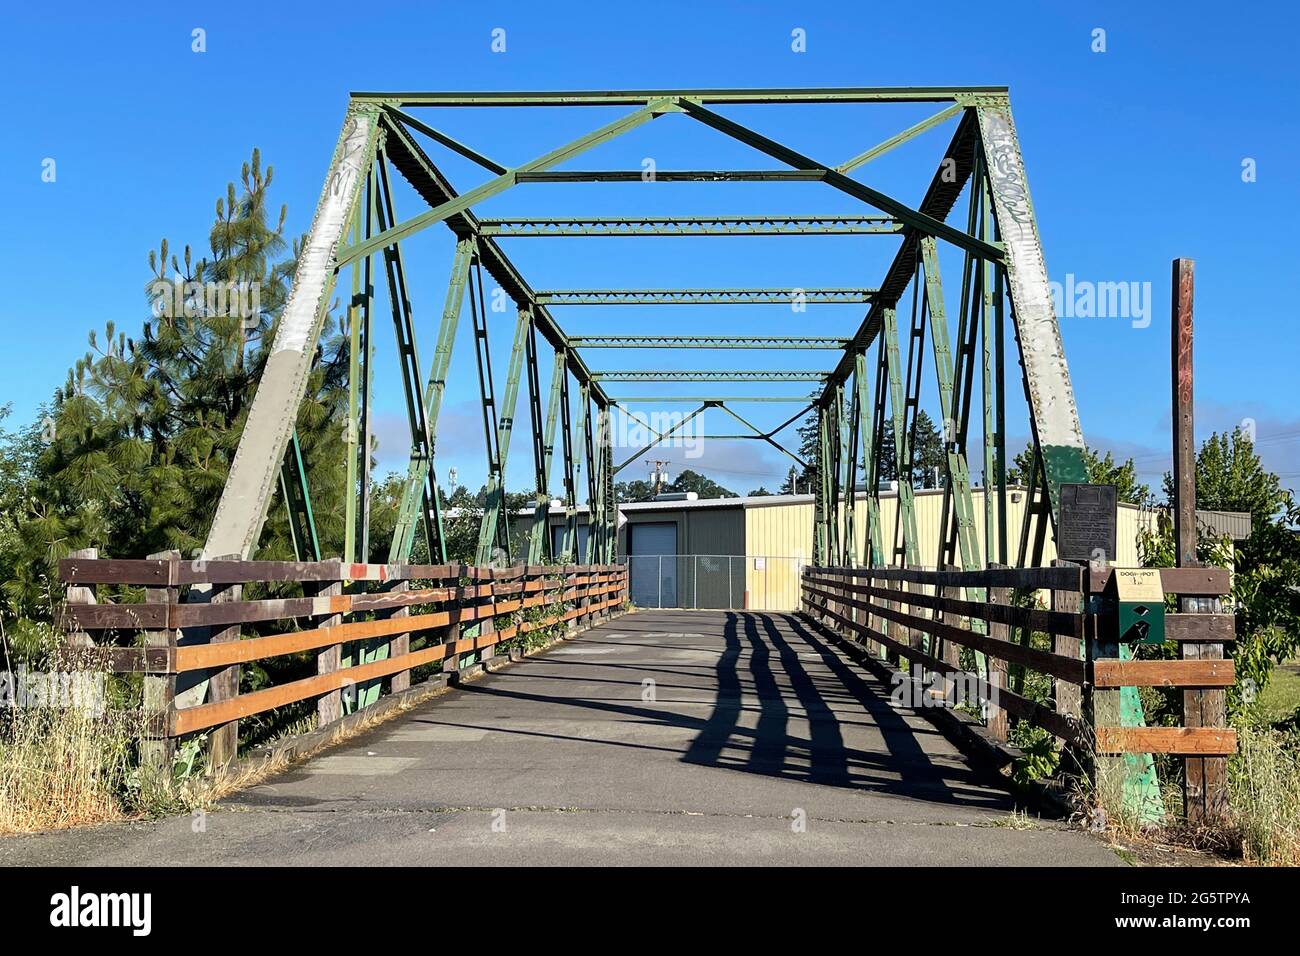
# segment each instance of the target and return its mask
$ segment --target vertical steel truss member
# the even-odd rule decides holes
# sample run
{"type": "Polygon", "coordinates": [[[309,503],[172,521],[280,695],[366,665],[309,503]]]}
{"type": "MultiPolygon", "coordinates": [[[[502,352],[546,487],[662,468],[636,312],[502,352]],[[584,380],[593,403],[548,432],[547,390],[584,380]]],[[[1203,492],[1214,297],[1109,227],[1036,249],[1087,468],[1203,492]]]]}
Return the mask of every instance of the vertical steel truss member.
{"type": "MultiPolygon", "coordinates": [[[[411,462],[408,468],[408,482],[404,490],[402,513],[409,516],[408,507],[418,501],[430,560],[445,560],[445,544],[443,538],[440,497],[432,467],[433,443],[424,394],[421,390],[420,367],[412,308],[407,291],[405,265],[400,247],[396,243],[383,249],[401,374],[411,436],[411,462]],[[413,480],[418,477],[418,486],[412,488],[413,480]]],[[[376,211],[381,231],[395,220],[386,159],[381,147],[378,157],[379,204],[376,211]]],[[[402,529],[402,536],[395,535],[389,556],[409,558],[410,544],[406,529],[402,529]]]]}
{"type": "Polygon", "coordinates": [[[430,542],[430,560],[446,562],[447,556],[441,520],[441,505],[433,459],[436,447],[436,429],[438,421],[472,258],[472,241],[465,239],[457,244],[435,352],[423,398],[429,441],[427,448],[414,444],[389,556],[391,563],[409,560],[416,527],[416,517],[422,506],[427,529],[431,501],[435,525],[437,549],[430,542]]]}
{"type": "MultiPolygon", "coordinates": [[[[361,261],[352,263],[352,294],[348,314],[349,354],[349,414],[346,438],[347,449],[344,558],[350,563],[369,559],[369,526],[371,427],[370,405],[372,380],[371,303],[373,298],[372,257],[366,257],[361,261]]],[[[374,176],[373,167],[368,171],[364,203],[357,203],[353,226],[353,241],[357,242],[370,234],[373,222],[374,176]]]]}
{"type": "Polygon", "coordinates": [[[595,526],[597,519],[596,505],[597,493],[597,475],[592,423],[590,386],[583,384],[580,396],[580,404],[579,427],[582,433],[582,441],[587,478],[588,541],[583,556],[584,563],[592,563],[594,559],[595,526]]]}
{"type": "Polygon", "coordinates": [[[490,360],[487,344],[486,307],[480,275],[478,308],[474,311],[476,323],[483,319],[476,333],[482,348],[480,377],[487,427],[487,409],[491,407],[496,423],[495,435],[488,439],[488,461],[487,499],[479,533],[477,559],[478,564],[492,564],[494,549],[498,549],[503,560],[510,561],[509,516],[506,501],[505,478],[526,344],[533,321],[531,308],[519,308],[512,348],[507,369],[507,379],[501,407],[497,410],[493,393],[490,360]]]}
{"type": "Polygon", "coordinates": [[[881,478],[881,455],[884,442],[884,431],[886,419],[886,388],[889,381],[886,335],[882,334],[878,337],[875,388],[871,429],[872,437],[870,445],[873,451],[867,467],[871,507],[876,518],[876,527],[871,536],[873,551],[871,568],[887,565],[893,557],[892,550],[887,557],[883,544],[883,530],[879,525],[880,506],[879,493],[881,478]]]}
{"type": "MultiPolygon", "coordinates": [[[[560,403],[567,398],[564,382],[566,371],[566,351],[558,348],[555,353],[544,432],[541,423],[541,410],[537,370],[535,327],[530,327],[529,340],[529,397],[533,431],[536,478],[536,501],[529,543],[528,562],[533,564],[542,563],[544,558],[554,558],[550,537],[547,531],[550,505],[549,478],[554,448],[554,439],[560,403]]],[[[567,436],[565,440],[566,456],[568,443],[567,436]]]]}
{"type": "MultiPolygon", "coordinates": [[[[926,300],[930,317],[929,325],[940,404],[945,451],[945,503],[950,494],[956,509],[956,532],[960,548],[961,566],[968,571],[981,567],[974,518],[972,494],[964,444],[964,428],[959,422],[960,409],[954,405],[954,368],[935,241],[926,236],[921,242],[926,288],[926,300]]],[[[947,510],[945,506],[941,531],[941,551],[936,566],[945,567],[949,562],[945,561],[947,510]]],[[[962,392],[968,394],[968,386],[962,392]]]]}
{"type": "Polygon", "coordinates": [[[614,492],[613,427],[612,406],[602,403],[598,406],[599,412],[599,430],[598,449],[599,463],[597,512],[599,516],[599,543],[596,560],[601,563],[612,563],[615,555],[617,526],[617,505],[614,492]]]}
{"type": "Polygon", "coordinates": [[[304,463],[296,430],[292,434],[280,476],[280,488],[288,513],[288,520],[296,561],[321,561],[321,554],[304,463]]]}
{"type": "MultiPolygon", "coordinates": [[[[902,557],[904,565],[916,567],[920,563],[911,478],[912,464],[907,416],[907,401],[904,396],[896,314],[895,309],[885,309],[882,330],[889,385],[890,407],[893,424],[895,471],[898,494],[896,521],[892,541],[892,558],[902,557]],[[901,532],[902,546],[898,545],[901,532]]],[[[912,363],[909,347],[909,381],[912,363]]],[[[912,337],[915,342],[916,330],[914,325],[912,337]]]]}
{"type": "Polygon", "coordinates": [[[574,562],[577,533],[577,507],[576,434],[573,429],[569,377],[566,367],[561,372],[561,389],[560,402],[562,446],[565,517],[565,522],[559,558],[562,564],[574,562]]]}
{"type": "Polygon", "coordinates": [[[842,563],[847,567],[857,566],[858,556],[856,541],[856,511],[857,467],[861,426],[861,395],[856,379],[851,392],[849,414],[845,423],[844,442],[847,452],[844,457],[846,495],[845,500],[845,525],[842,563]]]}
{"type": "Polygon", "coordinates": [[[817,450],[817,484],[814,490],[814,564],[824,566],[830,564],[829,536],[827,527],[829,454],[827,434],[827,410],[820,404],[817,408],[818,445],[817,450]]]}
{"type": "Polygon", "coordinates": [[[854,386],[863,465],[863,475],[867,490],[867,504],[866,535],[863,544],[868,550],[863,556],[862,565],[866,567],[878,567],[885,562],[882,544],[878,487],[878,477],[873,473],[877,465],[875,435],[876,408],[868,377],[865,353],[859,350],[855,357],[854,386]]]}
{"type": "Polygon", "coordinates": [[[1050,290],[1020,148],[1008,105],[977,105],[984,162],[1003,245],[1013,319],[1016,326],[1036,441],[1041,450],[1053,522],[1059,508],[1060,484],[1087,481],[1083,438],[1050,290]]]}

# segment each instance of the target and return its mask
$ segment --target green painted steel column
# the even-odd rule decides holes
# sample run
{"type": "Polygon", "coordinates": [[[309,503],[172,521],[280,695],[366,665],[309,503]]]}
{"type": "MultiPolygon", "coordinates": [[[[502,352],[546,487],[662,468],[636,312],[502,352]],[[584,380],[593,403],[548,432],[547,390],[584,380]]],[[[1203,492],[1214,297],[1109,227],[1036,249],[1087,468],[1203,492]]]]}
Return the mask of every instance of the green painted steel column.
{"type": "Polygon", "coordinates": [[[865,479],[868,485],[867,510],[867,533],[864,546],[870,548],[862,564],[868,567],[878,567],[885,562],[881,538],[878,484],[873,475],[876,470],[873,465],[877,451],[873,441],[874,422],[876,417],[873,396],[868,379],[865,354],[859,351],[855,358],[854,380],[858,395],[862,452],[865,479]]]}
{"type": "Polygon", "coordinates": [[[549,490],[549,475],[553,456],[556,425],[562,393],[563,380],[566,373],[566,356],[564,350],[556,349],[542,449],[543,459],[539,466],[538,486],[533,525],[530,536],[528,563],[540,563],[543,557],[552,552],[548,533],[550,499],[549,490]]]}
{"type": "Polygon", "coordinates": [[[507,379],[497,430],[498,470],[488,476],[487,502],[480,529],[476,561],[482,566],[491,563],[494,544],[502,548],[509,561],[508,517],[505,499],[505,479],[515,412],[519,389],[519,381],[523,365],[526,339],[532,320],[531,308],[520,308],[518,315],[513,345],[507,372],[507,379]]]}
{"type": "Polygon", "coordinates": [[[899,525],[902,530],[905,565],[914,567],[920,564],[910,462],[909,442],[905,424],[903,388],[896,313],[895,309],[888,308],[883,311],[882,330],[889,380],[890,407],[894,429],[895,463],[898,491],[898,512],[894,540],[896,547],[899,525]]]}
{"type": "MultiPolygon", "coordinates": [[[[958,426],[954,405],[954,368],[935,239],[925,236],[920,242],[930,320],[930,332],[943,425],[943,434],[946,453],[944,461],[957,519],[957,534],[963,570],[975,570],[983,567],[979,555],[968,466],[964,449],[959,446],[958,426]]],[[[982,593],[971,600],[983,600],[982,593]]],[[[946,542],[940,541],[941,555],[946,542]]]]}
{"type": "MultiPolygon", "coordinates": [[[[436,430],[469,273],[472,254],[472,241],[462,240],[457,243],[434,356],[424,394],[424,401],[429,432],[432,440],[431,453],[436,447],[436,430]]],[[[390,563],[409,561],[427,477],[433,465],[432,455],[413,457],[409,465],[389,556],[390,563]]],[[[429,555],[432,561],[446,561],[445,544],[440,555],[429,555]]],[[[439,508],[437,535],[442,543],[441,512],[439,508]]]]}
{"type": "Polygon", "coordinates": [[[818,406],[818,455],[817,486],[814,490],[814,547],[813,562],[815,566],[825,566],[829,564],[827,549],[828,540],[826,522],[827,487],[829,463],[827,443],[826,409],[818,406]]]}

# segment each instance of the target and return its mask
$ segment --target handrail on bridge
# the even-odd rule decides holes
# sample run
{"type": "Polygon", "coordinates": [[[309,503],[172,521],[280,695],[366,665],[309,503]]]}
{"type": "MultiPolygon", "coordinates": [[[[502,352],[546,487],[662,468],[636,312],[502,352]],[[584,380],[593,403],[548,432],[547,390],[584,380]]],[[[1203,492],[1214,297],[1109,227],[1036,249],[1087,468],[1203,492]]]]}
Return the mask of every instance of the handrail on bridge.
{"type": "MultiPolygon", "coordinates": [[[[1116,606],[1102,597],[1115,571],[1059,562],[1053,567],[1019,569],[1000,567],[969,571],[899,568],[806,567],[802,579],[802,612],[826,629],[858,657],[893,665],[906,658],[919,706],[951,707],[960,685],[977,688],[984,721],[976,733],[1007,761],[1019,753],[1006,745],[1011,716],[1043,729],[1064,742],[1095,783],[1104,767],[1117,767],[1126,754],[1170,754],[1188,762],[1186,799],[1190,816],[1195,804],[1212,810],[1226,802],[1226,757],[1237,749],[1236,732],[1227,727],[1224,689],[1235,684],[1234,662],[1223,657],[1222,647],[1235,639],[1232,613],[1164,613],[1164,642],[1179,645],[1182,658],[1135,659],[1121,651],[1116,606]],[[1183,690],[1183,726],[1129,726],[1121,711],[1120,692],[1125,687],[1153,687],[1183,690]],[[1025,675],[1031,671],[1050,677],[1054,685],[1046,700],[1034,699],[1025,689],[1025,675]],[[1038,592],[1047,592],[1046,608],[1039,603],[1038,592]],[[974,653],[976,672],[966,670],[974,653]]],[[[1163,594],[1187,597],[1228,595],[1231,574],[1216,567],[1159,568],[1163,594]]]]}
{"type": "Polygon", "coordinates": [[[454,564],[375,564],[234,560],[184,560],[172,552],[141,559],[100,559],[92,548],[60,562],[60,578],[69,587],[60,619],[70,644],[85,649],[85,658],[112,673],[142,673],[146,727],[141,759],[159,766],[170,766],[178,740],[197,733],[210,733],[210,766],[225,764],[239,753],[239,719],[310,699],[317,700],[318,727],[340,720],[347,704],[360,709],[378,702],[386,681],[390,695],[410,689],[413,670],[441,661],[443,672],[456,672],[472,653],[484,659],[530,632],[563,626],[570,633],[609,615],[627,600],[627,570],[617,565],[524,565],[500,568],[454,564]],[[305,652],[316,652],[315,674],[240,693],[241,666],[305,652]],[[189,585],[212,586],[205,599],[185,601],[189,585]],[[199,690],[178,696],[178,678],[199,690]]]}

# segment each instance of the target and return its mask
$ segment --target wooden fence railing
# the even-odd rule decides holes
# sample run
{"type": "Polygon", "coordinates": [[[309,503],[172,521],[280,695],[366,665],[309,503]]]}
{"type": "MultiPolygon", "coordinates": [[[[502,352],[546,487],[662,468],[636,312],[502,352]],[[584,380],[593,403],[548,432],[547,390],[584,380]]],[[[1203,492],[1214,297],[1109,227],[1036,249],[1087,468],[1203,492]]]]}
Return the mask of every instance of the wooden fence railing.
{"type": "MultiPolygon", "coordinates": [[[[1007,741],[1011,716],[1042,728],[1068,744],[1095,770],[1097,763],[1127,753],[1168,753],[1184,758],[1188,819],[1201,820],[1221,814],[1226,798],[1226,756],[1236,751],[1236,733],[1227,727],[1224,689],[1234,683],[1233,661],[1223,658],[1223,645],[1233,641],[1233,615],[1226,613],[1165,613],[1165,639],[1180,646],[1181,659],[1121,659],[1115,608],[1105,597],[1112,569],[1091,569],[1062,563],[1052,567],[1027,569],[995,568],[972,571],[879,568],[807,567],[802,578],[802,611],[823,625],[895,664],[901,657],[920,669],[923,687],[931,674],[939,674],[946,693],[960,679],[984,689],[984,732],[995,741],[1007,741]],[[1123,687],[1184,688],[1182,726],[1127,727],[1121,721],[1120,692],[1123,687]],[[1034,672],[1052,678],[1052,692],[1046,701],[1032,699],[1023,690],[1023,673],[1034,672]],[[960,662],[963,647],[987,659],[986,675],[967,673],[960,662]],[[1032,631],[1050,636],[1051,649],[1030,644],[1032,631]],[[1046,607],[1037,606],[1037,595],[1046,592],[1046,607]]],[[[1212,568],[1160,569],[1165,595],[1195,598],[1228,594],[1229,572],[1212,568]]]]}
{"type": "Polygon", "coordinates": [[[385,683],[390,694],[408,689],[415,668],[441,661],[443,671],[455,671],[463,655],[475,652],[489,658],[496,646],[535,630],[561,624],[572,631],[610,613],[627,599],[627,570],[617,565],[526,566],[491,568],[462,565],[395,565],[227,560],[189,561],[169,552],[142,560],[100,559],[90,550],[60,561],[60,577],[68,587],[62,622],[71,642],[92,649],[88,656],[115,673],[142,673],[147,727],[143,756],[152,762],[168,762],[178,739],[200,732],[210,733],[212,764],[223,764],[239,752],[239,719],[310,699],[317,701],[318,725],[325,726],[343,715],[343,694],[366,688],[360,703],[374,702],[385,683]],[[315,674],[240,694],[242,666],[306,652],[315,654],[315,674]],[[272,587],[302,595],[242,599],[249,584],[266,593],[272,587]],[[177,693],[178,681],[198,689],[177,693]]]}

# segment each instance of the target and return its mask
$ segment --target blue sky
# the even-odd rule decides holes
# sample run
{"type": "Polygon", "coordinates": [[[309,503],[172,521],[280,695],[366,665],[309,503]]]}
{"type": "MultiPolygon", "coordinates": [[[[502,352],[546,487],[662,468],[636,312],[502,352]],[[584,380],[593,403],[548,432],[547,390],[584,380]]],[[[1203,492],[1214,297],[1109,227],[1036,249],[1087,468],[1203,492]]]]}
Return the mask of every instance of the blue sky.
{"type": "MultiPolygon", "coordinates": [[[[1002,20],[964,2],[911,5],[726,3],[452,5],[427,3],[374,5],[312,4],[310,15],[269,4],[171,5],[135,15],[107,13],[99,4],[52,4],[5,11],[0,42],[9,120],[0,155],[3,196],[0,403],[12,402],[16,421],[30,420],[84,349],[86,332],[109,321],[135,332],[145,317],[146,254],[162,239],[201,246],[218,198],[255,145],[275,170],[274,200],[288,204],[291,235],[308,226],[350,90],[565,89],[859,85],[1009,85],[1051,278],[1150,284],[1150,324],[1138,329],[1129,318],[1061,318],[1085,436],[1091,444],[1136,456],[1144,478],[1156,485],[1169,460],[1169,260],[1184,255],[1197,260],[1198,433],[1254,420],[1261,453],[1292,487],[1300,484],[1300,411],[1296,410],[1297,273],[1290,227],[1300,200],[1295,164],[1300,138],[1291,95],[1300,85],[1293,44],[1298,24],[1294,7],[1225,16],[1220,5],[1183,3],[1177,16],[1131,4],[1002,4],[1002,20]],[[506,52],[491,52],[492,29],[505,29],[506,52]],[[206,53],[191,51],[193,29],[206,30],[206,53]],[[806,53],[790,49],[795,28],[806,30],[806,53]],[[46,158],[56,160],[57,181],[41,181],[46,158]],[[1257,181],[1242,182],[1242,162],[1254,160],[1257,181]],[[1097,28],[1105,30],[1106,52],[1092,51],[1097,28]]],[[[893,239],[748,239],[516,240],[505,246],[535,289],[583,286],[873,286],[893,253],[893,239]]],[[[483,215],[834,214],[869,213],[820,184],[522,186],[482,206],[483,215]]],[[[569,331],[848,335],[861,321],[861,307],[813,306],[802,316],[781,308],[555,309],[569,331]]],[[[723,112],[817,158],[838,163],[936,110],[935,107],[739,108],[723,112]]],[[[568,164],[568,168],[693,168],[770,168],[776,164],[678,116],[668,116],[568,164]]],[[[584,110],[437,112],[437,124],[505,164],[519,164],[609,120],[616,112],[584,110]]],[[[462,334],[440,433],[440,471],[454,465],[465,483],[478,484],[483,471],[470,339],[462,334]]],[[[947,125],[859,171],[859,179],[916,204],[951,134],[947,125]]],[[[427,363],[452,250],[441,227],[410,241],[416,314],[427,363]]],[[[693,464],[740,492],[780,482],[788,463],[761,443],[716,442],[693,464]]],[[[754,353],[645,354],[588,352],[589,364],[609,368],[743,368],[754,353]]],[[[401,395],[388,376],[377,396],[381,468],[400,461],[401,395]]],[[[484,180],[482,169],[430,150],[462,191],[484,180]]],[[[526,430],[515,443],[511,487],[531,484],[526,430]]],[[[827,367],[831,353],[805,353],[785,362],[762,355],[759,367],[827,367]]],[[[493,357],[504,367],[511,317],[495,316],[493,357]]],[[[954,295],[961,261],[949,253],[941,262],[954,295]]],[[[398,191],[399,217],[420,211],[411,193],[398,191]]],[[[760,407],[753,420],[772,425],[785,415],[760,407]]],[[[701,386],[663,387],[656,394],[700,393],[701,386]]],[[[651,393],[642,385],[620,384],[613,394],[651,393]]],[[[794,395],[806,384],[754,388],[794,395]]],[[[719,413],[708,431],[736,432],[719,413]]],[[[639,461],[619,478],[646,477],[639,461]]],[[[1018,412],[1011,433],[1028,433],[1018,412]]]]}

